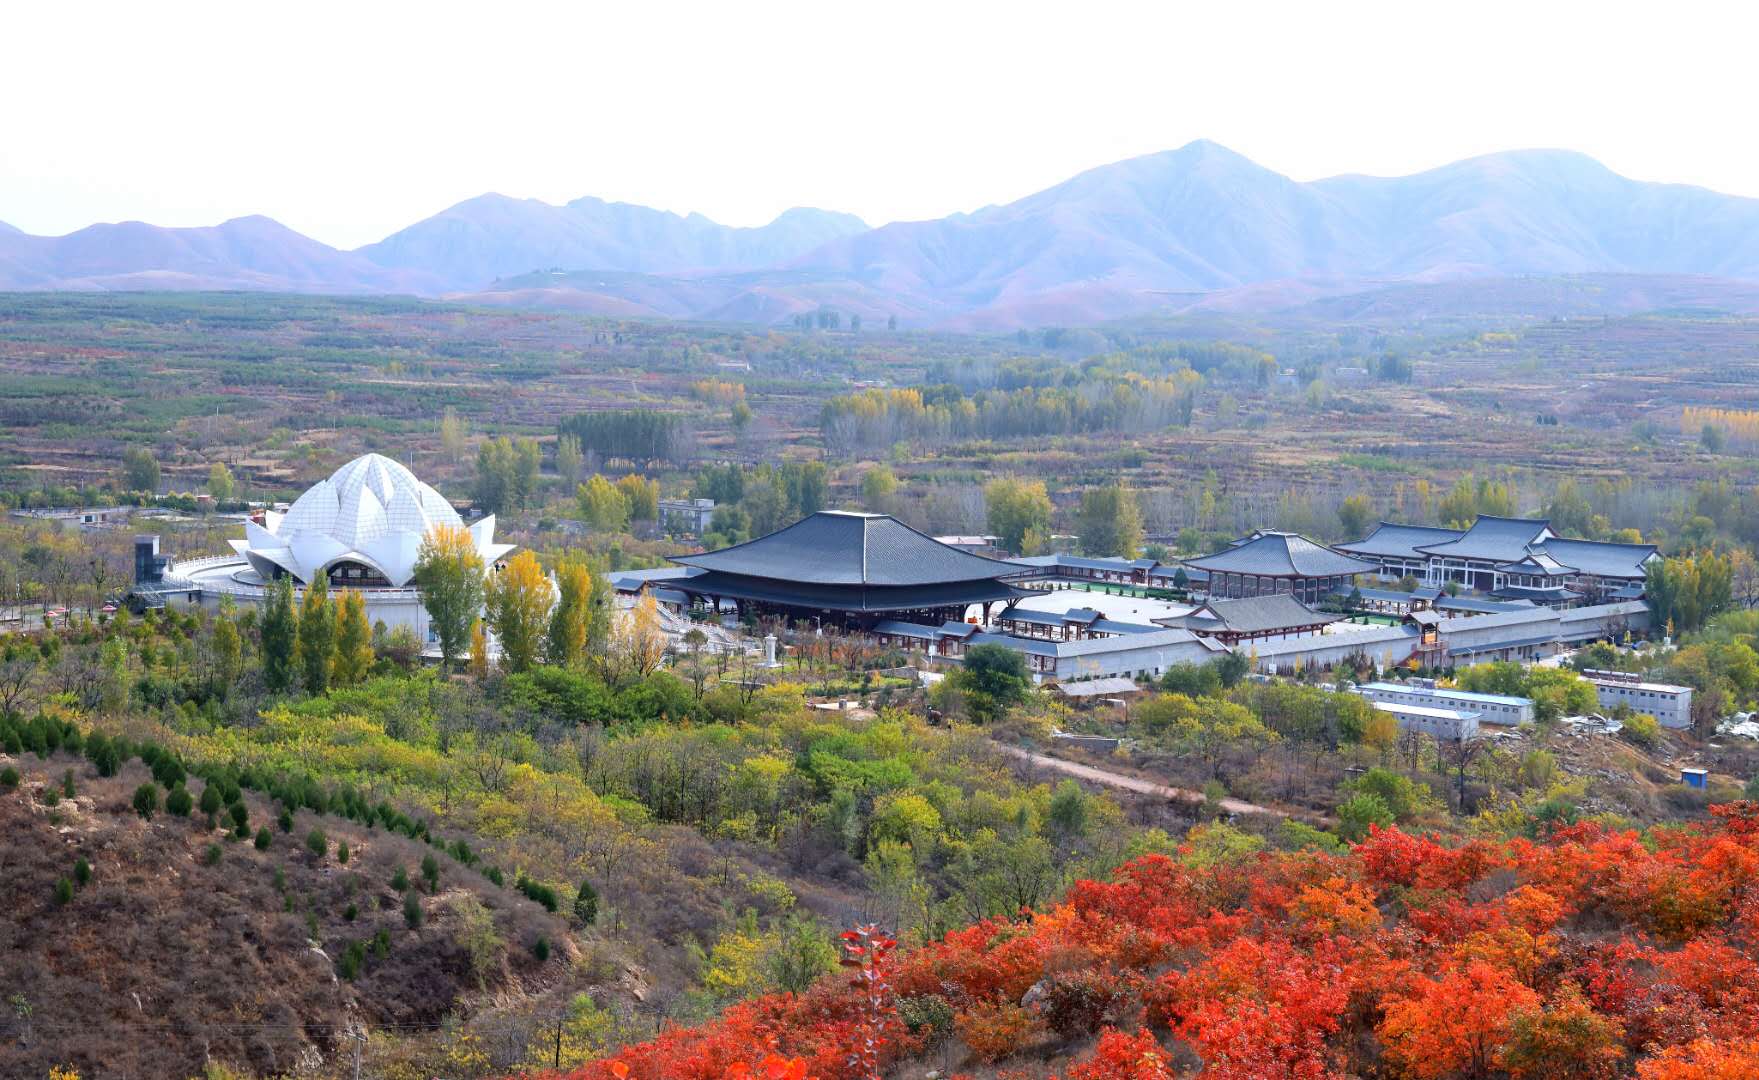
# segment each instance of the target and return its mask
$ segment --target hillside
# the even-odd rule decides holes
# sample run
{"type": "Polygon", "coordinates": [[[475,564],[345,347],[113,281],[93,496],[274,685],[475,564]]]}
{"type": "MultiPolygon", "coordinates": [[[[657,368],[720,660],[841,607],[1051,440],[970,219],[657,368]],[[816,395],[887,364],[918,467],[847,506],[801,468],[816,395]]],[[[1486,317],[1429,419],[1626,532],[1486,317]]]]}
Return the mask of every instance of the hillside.
{"type": "Polygon", "coordinates": [[[1062,903],[1012,919],[989,919],[878,963],[876,1006],[844,978],[826,980],[803,996],[773,996],[734,1007],[713,1025],[675,1030],[566,1075],[571,1080],[667,1080],[742,1075],[730,1066],[759,1059],[769,1045],[821,1080],[938,1075],[1128,1080],[1199,1075],[1209,1080],[1375,1076],[1715,1080],[1756,1075],[1759,1059],[1756,943],[1748,896],[1759,880],[1759,807],[1744,803],[1717,808],[1713,820],[1653,838],[1588,824],[1564,827],[1532,841],[1445,843],[1382,829],[1344,853],[1269,853],[1226,839],[1189,841],[1174,857],[1151,855],[1121,867],[1108,881],[1078,881],[1062,903]],[[875,1066],[860,1065],[864,1042],[880,1040],[875,1066]]]}
{"type": "Polygon", "coordinates": [[[167,228],[136,222],[94,225],[60,237],[43,237],[0,231],[0,289],[63,290],[232,290],[328,293],[432,292],[438,283],[425,272],[390,271],[353,254],[335,250],[263,216],[237,218],[212,227],[167,228]]]}
{"type": "Polygon", "coordinates": [[[561,206],[489,193],[453,206],[356,253],[380,266],[432,274],[451,289],[476,289],[504,277],[550,268],[619,271],[647,274],[744,269],[779,264],[843,235],[867,230],[865,224],[851,215],[808,208],[790,209],[765,226],[750,228],[725,227],[699,214],[684,216],[635,205],[582,198],[561,206]]]}
{"type": "MultiPolygon", "coordinates": [[[[79,755],[0,755],[0,767],[17,767],[23,778],[16,790],[0,790],[0,903],[9,914],[0,930],[0,969],[9,999],[8,1038],[0,1039],[0,1076],[44,1076],[53,1065],[73,1066],[87,1076],[198,1076],[208,1060],[266,1076],[352,1053],[351,1032],[363,1024],[387,1034],[430,1028],[489,991],[501,996],[541,988],[547,975],[529,948],[540,936],[566,947],[567,925],[531,902],[444,858],[436,887],[413,893],[426,918],[414,929],[404,915],[404,895],[390,885],[399,868],[417,883],[428,846],[398,833],[301,809],[287,832],[276,825],[277,806],[253,791],[240,792],[251,830],[269,829],[266,848],[207,825],[199,808],[186,818],[162,810],[145,819],[131,807],[132,795],[153,773],[137,760],[107,779],[79,755]],[[75,882],[82,858],[92,874],[65,902],[57,896],[57,881],[75,882]],[[307,844],[312,830],[322,829],[329,847],[321,857],[307,844]],[[362,945],[359,970],[350,974],[348,952],[362,945]],[[470,941],[492,941],[489,951],[472,954],[470,941]],[[70,775],[75,795],[61,794],[70,775]]],[[[199,801],[207,785],[192,777],[187,790],[199,801]]]]}

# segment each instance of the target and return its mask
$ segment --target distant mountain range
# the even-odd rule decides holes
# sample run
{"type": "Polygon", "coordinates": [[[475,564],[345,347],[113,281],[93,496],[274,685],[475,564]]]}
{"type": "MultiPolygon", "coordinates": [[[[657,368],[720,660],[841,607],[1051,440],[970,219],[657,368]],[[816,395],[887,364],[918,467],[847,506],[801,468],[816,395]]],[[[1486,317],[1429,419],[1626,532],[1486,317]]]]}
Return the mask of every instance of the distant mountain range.
{"type": "MultiPolygon", "coordinates": [[[[603,313],[776,323],[823,306],[910,326],[998,329],[1045,324],[1072,325],[1198,308],[1277,309],[1400,288],[1398,304],[1435,304],[1444,293],[1518,307],[1519,286],[1482,287],[1485,280],[1625,274],[1614,295],[1636,305],[1663,294],[1685,304],[1700,293],[1744,309],[1755,290],[1726,281],[1759,281],[1759,200],[1623,178],[1582,154],[1545,150],[1492,154],[1406,177],[1342,176],[1301,184],[1213,143],[1203,142],[1099,167],[1016,202],[935,220],[868,227],[854,216],[800,207],[759,228],[733,228],[702,218],[585,197],[562,206],[489,194],[466,201],[354,252],[338,251],[259,216],[199,229],[166,229],[138,223],[94,226],[63,237],[33,237],[0,225],[0,289],[273,289],[315,292],[404,292],[515,306],[540,305],[603,313]],[[1692,276],[1697,283],[1637,286],[1631,277],[1692,276]],[[1469,282],[1472,290],[1410,291],[1410,286],[1469,282]]],[[[1581,291],[1543,286],[1553,304],[1581,291]]]]}

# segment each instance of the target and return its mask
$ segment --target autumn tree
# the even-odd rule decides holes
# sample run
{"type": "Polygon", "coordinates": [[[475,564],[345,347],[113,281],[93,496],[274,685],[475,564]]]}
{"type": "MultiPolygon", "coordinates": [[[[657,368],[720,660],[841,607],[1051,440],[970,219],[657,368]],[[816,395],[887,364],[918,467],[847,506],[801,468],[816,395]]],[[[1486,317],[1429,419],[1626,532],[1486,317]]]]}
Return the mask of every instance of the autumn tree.
{"type": "Polygon", "coordinates": [[[372,632],[366,616],[364,598],[358,590],[346,589],[341,593],[337,604],[335,647],[331,673],[333,682],[340,686],[353,686],[364,679],[374,663],[375,655],[371,642],[372,632]]]}
{"type": "Polygon", "coordinates": [[[1386,1004],[1379,1032],[1391,1059],[1417,1080],[1441,1080],[1448,1077],[1488,1077],[1493,1069],[1501,1068],[1516,1015],[1538,1009],[1540,996],[1505,969],[1481,960],[1472,960],[1462,968],[1433,978],[1417,976],[1386,1004]]]}
{"type": "Polygon", "coordinates": [[[652,522],[658,519],[659,486],[657,482],[630,472],[617,480],[616,488],[621,493],[628,508],[628,516],[631,521],[652,522]]]}
{"type": "Polygon", "coordinates": [[[1374,520],[1374,508],[1366,495],[1356,494],[1348,497],[1341,501],[1336,510],[1340,533],[1347,539],[1355,540],[1364,537],[1374,520]]]}
{"type": "Polygon", "coordinates": [[[667,643],[656,603],[651,594],[644,592],[633,607],[617,621],[612,648],[618,674],[622,679],[633,680],[645,678],[658,668],[663,660],[667,643]]]}
{"type": "Polygon", "coordinates": [[[617,486],[603,476],[595,474],[577,489],[576,498],[581,519],[595,530],[605,532],[621,532],[627,527],[630,510],[627,498],[617,486]]]}
{"type": "Polygon", "coordinates": [[[562,559],[555,570],[556,602],[550,613],[545,646],[546,661],[560,666],[577,667],[583,664],[589,655],[603,654],[611,613],[610,585],[583,555],[572,554],[562,559]]]}
{"type": "Polygon", "coordinates": [[[437,526],[422,539],[413,579],[418,588],[439,642],[444,666],[449,670],[466,645],[471,625],[482,611],[484,596],[484,566],[473,539],[464,526],[437,526]]]}
{"type": "Polygon", "coordinates": [[[335,613],[327,592],[327,577],[320,571],[306,587],[301,601],[296,640],[298,662],[307,693],[316,696],[328,690],[335,639],[335,613]]]}
{"type": "Polygon", "coordinates": [[[490,576],[485,592],[486,621],[500,641],[502,668],[509,673],[524,672],[538,662],[544,646],[550,611],[555,599],[555,591],[535,555],[530,550],[522,550],[511,558],[501,572],[490,576]]]}

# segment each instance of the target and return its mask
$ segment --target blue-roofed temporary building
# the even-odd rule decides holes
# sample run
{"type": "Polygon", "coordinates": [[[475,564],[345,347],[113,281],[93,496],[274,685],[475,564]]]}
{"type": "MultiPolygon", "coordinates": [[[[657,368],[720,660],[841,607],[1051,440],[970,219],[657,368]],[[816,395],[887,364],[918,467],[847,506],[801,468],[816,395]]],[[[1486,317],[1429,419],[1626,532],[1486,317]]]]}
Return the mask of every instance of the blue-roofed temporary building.
{"type": "Polygon", "coordinates": [[[1000,579],[1018,571],[1008,563],[974,555],[942,543],[886,515],[823,510],[769,535],[717,551],[677,557],[672,560],[699,572],[665,582],[701,603],[734,602],[742,615],[770,616],[866,629],[885,619],[934,625],[963,620],[969,606],[981,606],[986,623],[991,605],[1012,601],[1023,593],[1000,579]]]}

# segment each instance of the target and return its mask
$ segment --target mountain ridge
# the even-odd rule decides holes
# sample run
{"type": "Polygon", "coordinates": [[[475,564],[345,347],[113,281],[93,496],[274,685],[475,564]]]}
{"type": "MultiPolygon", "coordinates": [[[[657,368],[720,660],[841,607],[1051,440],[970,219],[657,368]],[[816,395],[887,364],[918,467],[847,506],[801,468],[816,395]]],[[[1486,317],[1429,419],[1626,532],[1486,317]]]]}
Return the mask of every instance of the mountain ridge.
{"type": "MultiPolygon", "coordinates": [[[[1481,155],[1405,176],[1344,175],[1296,182],[1210,140],[1177,148],[1097,166],[1021,199],[933,219],[868,227],[855,216],[811,208],[792,208],[762,226],[735,228],[707,219],[587,196],[559,205],[490,193],[468,199],[361,248],[340,252],[263,217],[246,217],[199,229],[162,229],[136,222],[94,226],[54,239],[0,230],[0,288],[247,288],[345,292],[407,292],[512,306],[557,306],[615,314],[778,323],[823,306],[912,326],[981,329],[1104,321],[1182,309],[1200,298],[1243,307],[1396,285],[1567,275],[1677,275],[1759,281],[1759,201],[1693,186],[1632,180],[1575,151],[1536,148],[1481,155]]],[[[1655,290],[1623,289],[1632,300],[1655,290]]]]}

